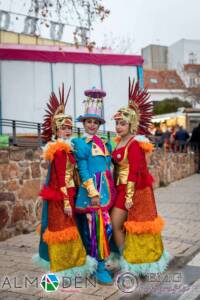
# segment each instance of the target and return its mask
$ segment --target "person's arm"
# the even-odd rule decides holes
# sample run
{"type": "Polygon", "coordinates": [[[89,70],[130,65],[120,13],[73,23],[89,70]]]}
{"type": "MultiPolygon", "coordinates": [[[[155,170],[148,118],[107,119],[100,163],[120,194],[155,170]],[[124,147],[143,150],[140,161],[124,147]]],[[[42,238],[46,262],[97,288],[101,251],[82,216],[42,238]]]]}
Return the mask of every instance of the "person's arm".
{"type": "Polygon", "coordinates": [[[61,150],[57,150],[55,154],[55,166],[57,177],[58,182],[58,186],[63,195],[64,201],[64,208],[66,209],[70,209],[71,207],[68,194],[66,185],[65,180],[66,169],[67,159],[67,155],[65,151],[61,150]]]}
{"type": "Polygon", "coordinates": [[[98,196],[99,196],[99,194],[95,187],[93,180],[93,179],[90,174],[88,168],[88,162],[89,150],[87,144],[82,140],[78,139],[74,139],[73,141],[74,147],[74,153],[77,163],[79,174],[80,177],[84,188],[87,190],[88,194],[89,197],[92,198],[98,196]]]}
{"type": "Polygon", "coordinates": [[[127,185],[126,189],[125,204],[126,208],[130,208],[133,204],[133,197],[135,192],[135,188],[136,184],[138,181],[140,174],[141,167],[144,159],[144,157],[142,154],[142,150],[139,145],[136,141],[133,141],[131,145],[129,146],[128,151],[129,172],[128,177],[127,185]]]}

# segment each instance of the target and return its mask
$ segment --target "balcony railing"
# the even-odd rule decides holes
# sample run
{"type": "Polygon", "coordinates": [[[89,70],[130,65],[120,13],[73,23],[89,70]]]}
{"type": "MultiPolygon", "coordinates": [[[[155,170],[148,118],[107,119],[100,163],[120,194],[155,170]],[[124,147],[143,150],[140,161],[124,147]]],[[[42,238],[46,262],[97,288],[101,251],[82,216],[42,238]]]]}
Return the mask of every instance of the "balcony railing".
{"type": "MultiPolygon", "coordinates": [[[[9,145],[26,147],[33,146],[31,147],[36,147],[41,146],[45,144],[45,142],[42,138],[41,125],[41,123],[22,121],[18,120],[4,119],[0,119],[0,128],[2,128],[3,136],[5,137],[0,144],[2,145],[4,140],[5,140],[5,144],[9,145]]],[[[115,133],[110,131],[98,131],[98,134],[102,137],[109,139],[113,136],[115,136],[115,133]]],[[[74,137],[75,136],[76,136],[80,137],[83,133],[83,128],[73,127],[72,129],[74,137]]]]}

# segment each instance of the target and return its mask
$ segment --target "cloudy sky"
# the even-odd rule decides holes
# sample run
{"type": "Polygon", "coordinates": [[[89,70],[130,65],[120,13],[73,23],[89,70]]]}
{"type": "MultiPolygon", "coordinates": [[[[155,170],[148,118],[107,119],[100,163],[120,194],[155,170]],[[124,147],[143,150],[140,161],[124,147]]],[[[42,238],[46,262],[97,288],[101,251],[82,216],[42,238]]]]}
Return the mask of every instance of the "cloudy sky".
{"type": "MultiPolygon", "coordinates": [[[[105,33],[107,36],[107,40],[111,34],[115,38],[122,40],[123,38],[131,40],[130,51],[135,54],[140,53],[141,48],[151,43],[165,45],[169,45],[182,38],[193,39],[200,39],[200,0],[104,0],[103,2],[108,9],[110,9],[110,15],[104,22],[95,25],[92,37],[100,47],[105,41],[105,33]]],[[[12,10],[20,12],[23,12],[24,8],[24,3],[28,4],[31,0],[0,0],[0,8],[7,10],[12,10]]],[[[13,26],[18,26],[14,24],[13,26]]]]}
{"type": "Polygon", "coordinates": [[[111,12],[109,18],[103,23],[96,26],[93,35],[99,44],[105,39],[103,37],[105,33],[113,32],[115,36],[129,36],[133,41],[132,49],[135,53],[139,53],[141,48],[151,43],[158,44],[169,45],[182,38],[193,39],[200,39],[200,0],[105,0],[104,2],[106,7],[110,9],[111,12]]]}

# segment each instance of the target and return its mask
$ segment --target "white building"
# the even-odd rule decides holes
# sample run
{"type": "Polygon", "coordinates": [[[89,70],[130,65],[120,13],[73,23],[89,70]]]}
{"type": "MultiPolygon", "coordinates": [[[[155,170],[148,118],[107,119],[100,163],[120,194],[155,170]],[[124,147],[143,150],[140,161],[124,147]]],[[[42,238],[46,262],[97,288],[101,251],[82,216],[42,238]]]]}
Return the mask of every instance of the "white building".
{"type": "Polygon", "coordinates": [[[183,39],[171,45],[168,49],[168,61],[169,69],[173,69],[177,71],[177,72],[184,82],[186,86],[186,88],[199,88],[200,86],[200,40],[191,40],[183,39]]]}
{"type": "Polygon", "coordinates": [[[184,64],[200,64],[200,40],[181,39],[170,46],[168,48],[168,63],[169,69],[173,70],[177,70],[179,74],[183,69],[184,64]]]}

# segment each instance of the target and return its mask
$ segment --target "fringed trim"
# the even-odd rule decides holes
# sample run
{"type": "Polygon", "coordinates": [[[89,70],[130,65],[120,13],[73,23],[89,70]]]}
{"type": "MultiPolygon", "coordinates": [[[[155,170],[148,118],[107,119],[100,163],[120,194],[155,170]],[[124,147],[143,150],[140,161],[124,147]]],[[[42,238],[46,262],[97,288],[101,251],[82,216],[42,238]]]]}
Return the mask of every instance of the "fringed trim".
{"type": "Polygon", "coordinates": [[[145,151],[145,152],[150,153],[152,152],[154,148],[153,144],[152,144],[149,142],[139,142],[140,147],[145,151]]]}
{"type": "Polygon", "coordinates": [[[45,160],[52,161],[54,158],[54,154],[55,154],[57,150],[65,151],[67,153],[71,152],[71,148],[70,145],[60,140],[55,141],[57,142],[50,142],[45,150],[44,149],[43,157],[45,160]]]}
{"type": "Polygon", "coordinates": [[[134,137],[134,141],[135,139],[139,144],[139,145],[145,152],[150,153],[153,151],[154,147],[153,145],[147,137],[143,135],[137,135],[134,137]]]}
{"type": "Polygon", "coordinates": [[[134,264],[129,263],[122,257],[120,258],[120,262],[121,270],[124,271],[130,271],[138,275],[141,274],[156,273],[160,273],[164,272],[167,268],[169,263],[170,257],[169,253],[165,250],[164,250],[162,255],[158,261],[150,263],[134,264]]]}
{"type": "Polygon", "coordinates": [[[41,232],[41,224],[38,224],[36,228],[36,232],[39,236],[41,232]]]}
{"type": "Polygon", "coordinates": [[[112,141],[117,144],[121,141],[121,137],[117,136],[113,138],[112,137],[112,141]]]}
{"type": "MultiPolygon", "coordinates": [[[[92,275],[96,270],[97,268],[97,263],[96,259],[90,256],[86,256],[86,261],[84,265],[78,267],[74,267],[60,272],[55,272],[53,273],[59,276],[65,276],[73,278],[76,276],[84,277],[92,275]]],[[[32,257],[33,262],[37,264],[37,265],[45,270],[50,272],[50,262],[47,261],[43,259],[37,254],[36,255],[32,257]]]]}
{"type": "Polygon", "coordinates": [[[61,231],[55,231],[57,232],[50,231],[49,232],[48,227],[45,231],[43,235],[43,240],[48,244],[62,243],[71,240],[77,240],[79,236],[77,228],[74,226],[70,227],[69,227],[61,231]]]}
{"type": "Polygon", "coordinates": [[[165,222],[162,217],[159,216],[152,221],[136,222],[138,221],[126,221],[124,224],[124,226],[127,231],[131,233],[159,233],[163,230],[165,223],[165,222]]]}
{"type": "Polygon", "coordinates": [[[45,270],[48,271],[50,270],[50,262],[43,259],[38,255],[40,254],[37,254],[32,257],[32,261],[40,267],[45,270]]]}
{"type": "Polygon", "coordinates": [[[88,255],[86,258],[86,261],[84,265],[77,267],[70,268],[70,269],[59,272],[54,273],[60,277],[64,277],[65,276],[69,277],[74,278],[77,276],[82,277],[86,277],[92,275],[96,271],[97,267],[97,263],[96,259],[88,255]]]}
{"type": "Polygon", "coordinates": [[[53,189],[52,187],[44,185],[40,193],[38,194],[41,196],[43,200],[58,201],[62,201],[64,200],[64,196],[60,189],[53,189]]]}

